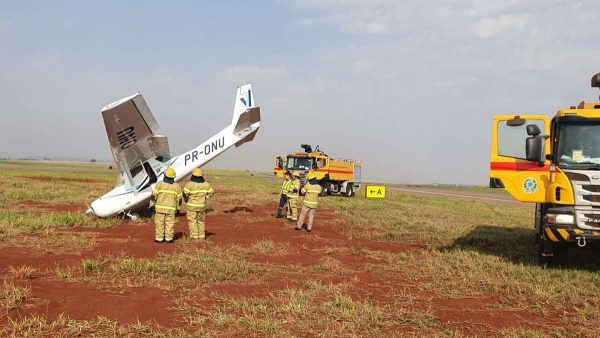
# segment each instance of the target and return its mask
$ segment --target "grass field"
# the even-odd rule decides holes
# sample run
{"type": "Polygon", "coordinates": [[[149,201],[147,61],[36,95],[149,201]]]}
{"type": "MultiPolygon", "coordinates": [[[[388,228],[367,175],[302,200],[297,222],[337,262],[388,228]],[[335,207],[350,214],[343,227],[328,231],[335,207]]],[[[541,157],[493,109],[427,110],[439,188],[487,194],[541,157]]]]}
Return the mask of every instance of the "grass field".
{"type": "MultiPolygon", "coordinates": [[[[366,200],[360,192],[353,198],[330,196],[321,199],[313,233],[292,231],[292,224],[273,219],[280,182],[267,174],[222,170],[205,170],[205,175],[217,192],[207,216],[208,241],[200,243],[188,239],[185,216],[178,217],[176,231],[181,234],[173,245],[152,243],[153,223],[148,217],[136,223],[115,219],[100,220],[83,214],[90,202],[113,187],[116,173],[105,165],[63,163],[0,161],[0,253],[2,257],[3,282],[0,294],[3,314],[0,324],[1,336],[140,336],[511,336],[515,337],[576,336],[597,336],[600,329],[600,276],[593,261],[570,268],[547,268],[536,265],[532,213],[524,209],[481,202],[389,192],[386,200],[366,200]]],[[[481,188],[467,187],[465,191],[486,192],[481,188]]]]}

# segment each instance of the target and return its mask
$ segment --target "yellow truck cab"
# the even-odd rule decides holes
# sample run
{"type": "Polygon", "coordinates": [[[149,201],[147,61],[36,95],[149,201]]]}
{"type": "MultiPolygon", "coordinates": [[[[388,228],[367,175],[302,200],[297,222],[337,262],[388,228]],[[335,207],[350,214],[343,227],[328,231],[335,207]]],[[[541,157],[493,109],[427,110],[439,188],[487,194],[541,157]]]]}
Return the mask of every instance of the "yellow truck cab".
{"type": "MultiPolygon", "coordinates": [[[[552,119],[544,115],[495,116],[493,123],[490,168],[490,188],[503,188],[519,201],[536,203],[535,225],[538,248],[538,261],[542,264],[555,265],[566,264],[569,248],[589,246],[600,242],[600,102],[582,102],[577,106],[572,106],[568,109],[559,110],[552,119]]],[[[592,77],[592,87],[600,87],[600,73],[592,77]]]]}
{"type": "Polygon", "coordinates": [[[277,156],[275,159],[274,174],[283,179],[285,171],[299,171],[302,187],[306,182],[306,177],[309,172],[314,172],[322,188],[323,194],[339,193],[348,197],[352,197],[360,189],[361,179],[361,163],[355,160],[339,159],[332,158],[325,153],[319,150],[318,145],[313,152],[311,145],[302,144],[303,152],[294,153],[284,156],[277,156]]]}

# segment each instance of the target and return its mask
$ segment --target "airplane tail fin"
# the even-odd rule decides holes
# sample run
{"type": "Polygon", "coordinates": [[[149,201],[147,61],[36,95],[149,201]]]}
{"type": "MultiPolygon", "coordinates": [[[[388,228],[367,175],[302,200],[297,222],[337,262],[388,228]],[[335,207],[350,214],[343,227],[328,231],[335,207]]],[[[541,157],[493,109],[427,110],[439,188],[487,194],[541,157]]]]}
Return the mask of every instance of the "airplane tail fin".
{"type": "Polygon", "coordinates": [[[245,110],[249,108],[256,107],[254,96],[252,91],[251,84],[246,84],[237,88],[237,90],[232,120],[232,124],[236,124],[241,114],[243,114],[245,110]]]}
{"type": "Polygon", "coordinates": [[[238,134],[252,132],[236,143],[236,148],[247,142],[252,141],[260,125],[260,107],[256,106],[253,93],[251,88],[251,84],[246,84],[237,88],[236,98],[232,120],[232,124],[234,127],[233,133],[238,134]]]}

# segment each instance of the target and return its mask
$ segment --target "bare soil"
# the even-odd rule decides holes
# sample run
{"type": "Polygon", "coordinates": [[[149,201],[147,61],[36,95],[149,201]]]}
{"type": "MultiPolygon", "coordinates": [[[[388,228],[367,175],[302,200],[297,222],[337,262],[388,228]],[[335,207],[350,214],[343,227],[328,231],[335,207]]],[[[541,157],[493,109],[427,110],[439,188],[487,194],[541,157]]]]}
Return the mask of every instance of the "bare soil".
{"type": "MultiPolygon", "coordinates": [[[[250,247],[262,241],[269,241],[284,248],[281,253],[257,253],[250,257],[251,262],[284,267],[281,274],[259,284],[245,283],[215,283],[197,286],[201,291],[193,299],[201,310],[207,312],[224,297],[267,297],[271,291],[294,287],[301,288],[306,280],[316,280],[322,283],[342,286],[353,299],[362,300],[369,299],[380,305],[391,305],[409,298],[417,300],[409,306],[421,311],[430,309],[441,324],[464,329],[466,333],[484,335],[498,329],[517,327],[543,327],[549,323],[533,311],[507,309],[492,295],[482,298],[455,299],[424,292],[414,282],[400,278],[398,274],[374,272],[367,268],[383,262],[372,252],[408,253],[416,256],[426,255],[429,249],[406,243],[387,243],[350,238],[350,231],[344,223],[344,215],[331,210],[319,209],[316,214],[313,232],[293,231],[294,224],[281,219],[275,219],[275,204],[267,206],[239,206],[223,211],[213,211],[207,214],[207,240],[218,246],[232,246],[250,247]],[[319,264],[338,264],[341,273],[319,275],[318,270],[319,264]],[[316,272],[307,273],[297,267],[314,267],[316,272]]],[[[62,314],[74,319],[94,319],[98,316],[104,316],[122,323],[148,322],[165,327],[183,326],[183,318],[173,310],[173,296],[158,288],[146,287],[129,287],[114,289],[96,285],[60,280],[53,273],[56,267],[82,268],[82,260],[121,254],[142,258],[151,258],[161,253],[172,253],[182,249],[188,233],[186,215],[179,215],[176,222],[176,241],[172,244],[153,243],[154,227],[151,219],[144,219],[140,222],[124,221],[111,228],[76,227],[60,231],[66,233],[93,235],[96,245],[65,253],[49,246],[45,251],[26,248],[0,248],[0,271],[5,279],[18,285],[31,287],[34,298],[0,318],[0,324],[8,320],[33,315],[43,315],[52,319],[62,314]],[[17,279],[9,275],[10,267],[17,268],[24,265],[35,267],[38,271],[27,279],[17,279]]],[[[63,210],[68,206],[26,201],[22,207],[40,210],[63,210]]],[[[401,327],[402,332],[418,332],[418,328],[401,327]]]]}
{"type": "Polygon", "coordinates": [[[30,211],[55,212],[73,212],[82,211],[82,212],[86,210],[86,206],[82,205],[74,204],[66,204],[46,202],[30,200],[24,200],[19,206],[18,210],[23,212],[30,211]]]}

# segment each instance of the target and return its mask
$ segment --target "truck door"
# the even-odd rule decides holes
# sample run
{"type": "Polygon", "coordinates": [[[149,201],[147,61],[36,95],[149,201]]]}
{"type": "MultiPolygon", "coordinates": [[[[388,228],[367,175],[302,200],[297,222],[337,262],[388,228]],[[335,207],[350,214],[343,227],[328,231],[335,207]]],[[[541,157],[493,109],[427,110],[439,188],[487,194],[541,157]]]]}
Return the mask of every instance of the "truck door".
{"type": "Polygon", "coordinates": [[[523,202],[529,202],[544,203],[548,201],[546,191],[550,183],[550,161],[545,159],[545,155],[549,154],[551,150],[549,137],[543,141],[543,158],[540,162],[527,160],[526,151],[526,140],[534,136],[526,130],[528,125],[536,125],[541,133],[538,137],[550,135],[550,123],[548,117],[543,115],[530,115],[526,116],[495,116],[493,123],[490,168],[490,188],[503,188],[507,191],[516,199],[523,202]]]}

